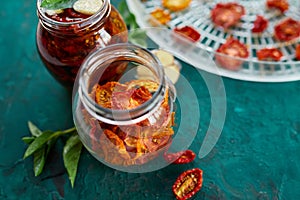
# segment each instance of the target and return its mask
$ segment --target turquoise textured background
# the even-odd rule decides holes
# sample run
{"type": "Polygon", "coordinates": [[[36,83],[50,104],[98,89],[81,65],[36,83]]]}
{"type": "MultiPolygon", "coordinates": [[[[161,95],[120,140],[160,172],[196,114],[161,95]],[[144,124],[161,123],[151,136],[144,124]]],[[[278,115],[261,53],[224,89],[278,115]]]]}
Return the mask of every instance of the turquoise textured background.
{"type": "MultiPolygon", "coordinates": [[[[73,126],[71,108],[71,94],[56,82],[46,70],[38,56],[35,44],[35,34],[37,21],[35,0],[11,1],[1,1],[0,12],[0,54],[1,58],[0,91],[0,199],[141,199],[174,199],[171,189],[173,183],[181,172],[196,167],[201,168],[204,172],[203,188],[193,199],[296,199],[300,197],[300,82],[280,83],[271,84],[247,82],[223,78],[227,97],[227,115],[225,125],[221,137],[213,151],[203,159],[198,158],[192,163],[184,165],[171,165],[159,171],[142,174],[130,174],[116,171],[105,166],[97,161],[85,150],[82,155],[79,166],[79,170],[74,189],[71,188],[66,172],[63,166],[61,154],[63,141],[59,141],[54,150],[43,173],[38,177],[34,177],[32,166],[32,158],[22,160],[26,146],[20,138],[30,134],[27,128],[27,121],[30,120],[44,130],[49,129],[53,130],[64,129],[73,126]]],[[[196,91],[200,103],[201,119],[197,137],[190,148],[197,152],[210,121],[210,98],[205,84],[200,76],[193,72],[193,67],[183,64],[183,74],[189,81],[196,91]]],[[[116,5],[120,2],[116,0],[111,3],[116,5]]]]}

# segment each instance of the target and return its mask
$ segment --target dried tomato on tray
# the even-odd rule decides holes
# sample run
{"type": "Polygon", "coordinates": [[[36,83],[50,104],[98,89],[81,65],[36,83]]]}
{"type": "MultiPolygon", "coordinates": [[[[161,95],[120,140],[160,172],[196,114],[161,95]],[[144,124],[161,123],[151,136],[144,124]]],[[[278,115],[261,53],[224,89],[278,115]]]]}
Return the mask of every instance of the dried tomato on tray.
{"type": "Polygon", "coordinates": [[[256,53],[258,60],[275,61],[280,61],[283,55],[283,53],[279,50],[275,48],[265,48],[261,49],[256,53]]]}
{"type": "Polygon", "coordinates": [[[297,21],[291,18],[287,18],[279,23],[274,27],[274,34],[275,38],[276,38],[283,41],[289,41],[294,39],[300,36],[300,22],[297,21]]]}
{"type": "Polygon", "coordinates": [[[289,9],[289,4],[287,0],[267,0],[266,4],[267,8],[273,8],[277,9],[281,11],[281,13],[283,13],[287,10],[289,9]]]}
{"type": "Polygon", "coordinates": [[[203,172],[202,170],[198,168],[193,168],[195,169],[188,170],[182,173],[177,179],[173,185],[172,188],[174,194],[178,200],[185,200],[190,198],[194,195],[201,189],[203,181],[203,176],[202,178],[203,172]]]}
{"type": "Polygon", "coordinates": [[[238,70],[243,62],[244,61],[235,58],[233,57],[242,58],[246,58],[250,55],[249,54],[248,50],[245,44],[244,44],[238,40],[232,37],[231,37],[227,39],[225,43],[220,46],[216,51],[218,53],[222,53],[220,54],[216,54],[215,56],[217,63],[221,65],[220,66],[230,70],[238,70]]]}
{"type": "Polygon", "coordinates": [[[190,26],[185,26],[183,27],[175,27],[173,31],[176,33],[177,33],[182,36],[192,41],[192,42],[196,42],[200,39],[201,35],[196,29],[190,26]]]}
{"type": "Polygon", "coordinates": [[[152,25],[157,26],[161,25],[165,25],[171,20],[171,16],[169,12],[166,10],[164,10],[160,8],[157,8],[150,13],[150,17],[149,21],[152,25]]]}
{"type": "Polygon", "coordinates": [[[162,0],[162,5],[166,8],[170,10],[175,12],[177,11],[181,11],[185,9],[190,5],[191,1],[192,0],[162,0]]]}
{"type": "Polygon", "coordinates": [[[237,24],[240,20],[243,15],[245,14],[245,10],[243,6],[238,4],[239,3],[228,2],[230,3],[217,3],[213,9],[211,11],[211,19],[215,25],[216,25],[225,29],[226,29],[237,24]]]}
{"type": "Polygon", "coordinates": [[[298,60],[300,60],[300,45],[299,43],[296,47],[295,52],[295,58],[298,60]]]}
{"type": "Polygon", "coordinates": [[[264,16],[258,15],[257,14],[256,19],[253,24],[252,32],[255,33],[261,33],[267,28],[268,24],[268,20],[263,17],[264,16]]]}

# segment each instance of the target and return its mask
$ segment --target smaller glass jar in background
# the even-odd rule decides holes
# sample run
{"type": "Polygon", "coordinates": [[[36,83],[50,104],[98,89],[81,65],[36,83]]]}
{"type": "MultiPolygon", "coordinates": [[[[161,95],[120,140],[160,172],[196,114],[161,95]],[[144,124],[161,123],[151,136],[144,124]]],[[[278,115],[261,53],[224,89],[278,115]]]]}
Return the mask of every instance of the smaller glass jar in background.
{"type": "Polygon", "coordinates": [[[168,161],[164,159],[164,154],[168,149],[171,144],[174,133],[173,127],[175,113],[173,109],[173,105],[176,97],[174,85],[165,77],[164,70],[157,57],[147,50],[135,45],[123,43],[125,44],[114,44],[98,50],[89,55],[80,69],[73,90],[73,116],[76,127],[81,140],[90,153],[101,162],[115,169],[128,172],[147,172],[157,170],[168,165],[168,161]],[[127,70],[122,72],[121,76],[111,76],[109,80],[106,75],[108,71],[115,72],[119,65],[125,65],[127,70]],[[137,71],[144,68],[150,72],[147,77],[140,78],[137,71]]]}
{"type": "MultiPolygon", "coordinates": [[[[58,81],[65,86],[72,88],[78,71],[85,57],[93,50],[112,44],[122,42],[127,42],[127,30],[126,25],[118,11],[111,5],[109,0],[100,0],[102,5],[96,13],[92,14],[85,14],[78,12],[71,7],[60,10],[48,10],[42,7],[41,6],[42,0],[37,0],[37,11],[39,19],[37,30],[36,39],[38,51],[43,62],[48,70],[54,77],[58,81]]],[[[119,69],[121,72],[123,69],[119,69]]]]}

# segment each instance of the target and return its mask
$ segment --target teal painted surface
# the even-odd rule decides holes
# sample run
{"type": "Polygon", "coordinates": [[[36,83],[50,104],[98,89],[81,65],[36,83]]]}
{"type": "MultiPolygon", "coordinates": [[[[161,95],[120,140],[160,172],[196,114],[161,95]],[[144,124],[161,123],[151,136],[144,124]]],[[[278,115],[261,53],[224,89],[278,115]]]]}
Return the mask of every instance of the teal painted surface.
{"type": "MultiPolygon", "coordinates": [[[[73,126],[71,110],[71,94],[61,86],[51,77],[42,64],[38,56],[35,45],[35,32],[37,21],[35,6],[35,0],[24,0],[22,1],[7,1],[1,2],[0,15],[1,19],[0,28],[1,32],[0,41],[1,70],[0,77],[0,193],[0,199],[131,199],[175,199],[170,188],[178,175],[185,170],[198,167],[204,170],[204,180],[202,189],[193,199],[296,199],[300,197],[300,82],[268,84],[246,82],[223,78],[227,97],[227,115],[225,125],[221,137],[213,151],[203,159],[198,158],[192,163],[185,165],[171,165],[159,171],[143,174],[130,174],[116,171],[105,166],[98,162],[86,151],[82,155],[79,166],[79,170],[74,189],[71,188],[66,172],[63,166],[61,154],[63,141],[59,142],[52,153],[47,166],[41,176],[34,177],[31,158],[22,160],[26,145],[21,141],[21,137],[29,135],[26,122],[30,120],[43,129],[65,129],[73,126]]],[[[191,149],[198,151],[209,123],[211,104],[207,89],[201,77],[194,73],[192,68],[184,65],[183,73],[193,86],[197,94],[200,103],[201,119],[197,139],[193,142],[191,149]]],[[[117,1],[111,1],[116,5],[117,1]]]]}

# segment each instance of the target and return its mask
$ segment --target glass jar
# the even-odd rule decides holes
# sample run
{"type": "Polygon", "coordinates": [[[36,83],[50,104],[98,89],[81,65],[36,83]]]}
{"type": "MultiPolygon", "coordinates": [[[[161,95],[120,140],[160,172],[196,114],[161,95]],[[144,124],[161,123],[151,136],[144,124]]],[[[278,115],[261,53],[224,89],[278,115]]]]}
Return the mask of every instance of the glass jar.
{"type": "Polygon", "coordinates": [[[72,8],[68,8],[61,10],[48,10],[41,7],[42,0],[37,0],[37,11],[39,20],[36,37],[37,46],[40,57],[48,70],[55,78],[57,80],[65,86],[72,87],[74,83],[77,73],[83,61],[88,54],[94,50],[112,44],[122,42],[127,42],[127,30],[126,25],[118,11],[111,5],[109,0],[98,0],[102,2],[102,6],[96,13],[89,15],[83,14],[76,11],[72,8]]]}
{"type": "Polygon", "coordinates": [[[111,45],[93,52],[84,62],[78,74],[73,90],[73,113],[74,121],[79,135],[84,145],[93,156],[103,163],[115,169],[128,172],[147,172],[159,169],[169,164],[164,158],[164,154],[168,149],[171,144],[174,133],[173,127],[174,123],[174,114],[173,105],[176,97],[174,85],[165,77],[164,70],[158,59],[149,51],[138,46],[124,43],[111,45]],[[111,76],[109,80],[106,75],[108,71],[115,72],[119,65],[126,65],[126,71],[122,72],[121,76],[111,76]],[[148,69],[148,76],[140,77],[138,71],[148,69]]]}

